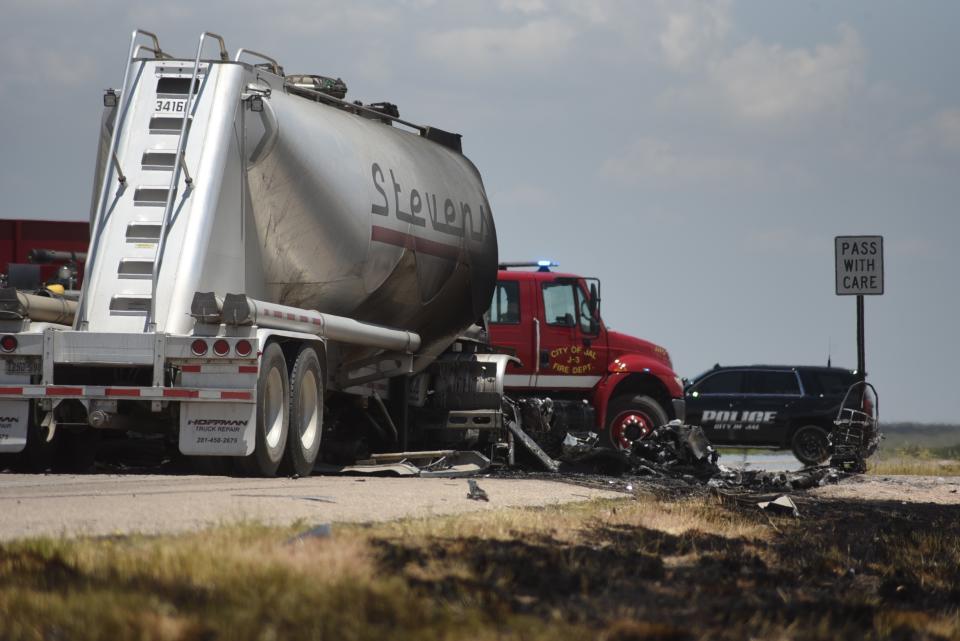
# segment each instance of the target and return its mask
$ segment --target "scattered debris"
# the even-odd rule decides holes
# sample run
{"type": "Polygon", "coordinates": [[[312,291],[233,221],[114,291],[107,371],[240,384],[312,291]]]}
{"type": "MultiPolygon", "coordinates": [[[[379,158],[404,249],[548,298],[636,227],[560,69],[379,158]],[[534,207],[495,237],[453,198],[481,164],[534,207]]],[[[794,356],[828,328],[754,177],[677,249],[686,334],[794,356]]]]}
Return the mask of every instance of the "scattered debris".
{"type": "Polygon", "coordinates": [[[655,430],[646,438],[634,442],[630,456],[631,462],[636,462],[638,469],[641,473],[655,473],[688,476],[701,480],[705,480],[720,472],[717,462],[719,455],[709,442],[700,426],[684,425],[680,420],[675,420],[655,430]]]}
{"type": "Polygon", "coordinates": [[[853,473],[864,473],[866,469],[866,461],[876,450],[882,438],[879,427],[879,402],[876,390],[871,384],[861,381],[851,386],[844,397],[834,423],[834,428],[829,436],[832,454],[830,462],[831,466],[853,473]]]}
{"type": "Polygon", "coordinates": [[[789,514],[796,518],[800,517],[799,511],[796,505],[791,498],[785,495],[782,495],[772,500],[758,502],[757,505],[761,510],[782,514],[789,514]]]}
{"type": "Polygon", "coordinates": [[[323,523],[298,534],[296,536],[292,537],[286,542],[288,545],[298,543],[303,543],[306,539],[323,538],[328,538],[332,536],[332,525],[329,523],[323,523]]]}
{"type": "Polygon", "coordinates": [[[429,451],[375,454],[352,465],[335,465],[318,463],[313,470],[319,474],[354,476],[416,477],[435,477],[456,478],[476,475],[486,471],[490,466],[490,459],[475,451],[437,450],[429,451]]]}
{"type": "Polygon", "coordinates": [[[488,502],[489,498],[487,494],[477,483],[474,479],[468,479],[468,485],[469,489],[466,497],[469,499],[488,502]]]}

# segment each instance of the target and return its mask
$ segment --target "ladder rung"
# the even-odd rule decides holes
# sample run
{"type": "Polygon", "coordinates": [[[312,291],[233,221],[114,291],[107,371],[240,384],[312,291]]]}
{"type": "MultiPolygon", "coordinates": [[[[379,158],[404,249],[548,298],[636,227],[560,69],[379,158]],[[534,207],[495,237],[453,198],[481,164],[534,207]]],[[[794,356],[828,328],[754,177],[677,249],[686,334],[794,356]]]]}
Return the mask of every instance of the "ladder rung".
{"type": "Polygon", "coordinates": [[[161,223],[139,222],[128,224],[126,232],[126,240],[129,242],[155,242],[159,239],[161,223]]]}
{"type": "Polygon", "coordinates": [[[140,187],[135,190],[134,197],[134,203],[137,205],[158,206],[162,206],[166,204],[169,193],[169,188],[163,187],[140,187]]]}
{"type": "Polygon", "coordinates": [[[144,151],[142,158],[142,169],[170,170],[174,167],[176,155],[176,151],[144,151]]]}
{"type": "Polygon", "coordinates": [[[119,314],[143,314],[148,312],[150,308],[151,297],[148,295],[116,295],[111,298],[110,305],[110,311],[119,314]]]}
{"type": "Polygon", "coordinates": [[[122,278],[142,279],[151,277],[153,272],[153,259],[131,259],[125,258],[120,261],[118,268],[118,276],[122,278]]]}
{"type": "MultiPolygon", "coordinates": [[[[149,125],[150,133],[157,134],[179,134],[182,123],[182,117],[158,116],[152,116],[149,125]]],[[[189,132],[191,120],[188,116],[187,128],[189,132]]]]}

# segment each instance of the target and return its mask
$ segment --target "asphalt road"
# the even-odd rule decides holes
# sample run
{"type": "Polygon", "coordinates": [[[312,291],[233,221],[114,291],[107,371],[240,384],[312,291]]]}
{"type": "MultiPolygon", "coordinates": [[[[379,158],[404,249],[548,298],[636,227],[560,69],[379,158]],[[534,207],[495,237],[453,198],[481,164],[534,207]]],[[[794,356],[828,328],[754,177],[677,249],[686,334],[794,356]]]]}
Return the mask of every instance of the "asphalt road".
{"type": "Polygon", "coordinates": [[[459,513],[517,506],[539,506],[587,500],[600,497],[618,497],[622,494],[546,480],[475,478],[489,497],[489,502],[467,499],[467,479],[316,477],[297,479],[244,479],[228,477],[100,474],[92,475],[34,475],[0,474],[0,541],[35,536],[175,533],[247,519],[270,524],[287,524],[301,518],[309,525],[332,522],[366,522],[459,513]]]}

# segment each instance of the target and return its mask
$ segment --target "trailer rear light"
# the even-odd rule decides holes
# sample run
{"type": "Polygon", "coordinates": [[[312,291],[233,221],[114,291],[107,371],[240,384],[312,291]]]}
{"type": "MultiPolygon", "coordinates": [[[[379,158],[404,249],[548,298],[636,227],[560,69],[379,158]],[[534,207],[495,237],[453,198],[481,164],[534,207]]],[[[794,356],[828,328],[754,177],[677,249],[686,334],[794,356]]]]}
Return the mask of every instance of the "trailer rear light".
{"type": "Polygon", "coordinates": [[[229,342],[223,339],[219,339],[213,343],[213,350],[216,355],[220,356],[224,356],[228,354],[230,350],[229,342]]]}
{"type": "Polygon", "coordinates": [[[0,349],[4,352],[13,352],[17,348],[18,344],[17,338],[11,335],[7,335],[0,338],[0,349]]]}
{"type": "Polygon", "coordinates": [[[202,356],[207,353],[208,347],[206,341],[199,339],[195,339],[191,345],[191,349],[194,354],[198,356],[202,356]]]}
{"type": "Polygon", "coordinates": [[[250,342],[244,339],[237,341],[235,346],[235,350],[237,355],[243,357],[249,356],[252,351],[252,346],[250,342]]]}

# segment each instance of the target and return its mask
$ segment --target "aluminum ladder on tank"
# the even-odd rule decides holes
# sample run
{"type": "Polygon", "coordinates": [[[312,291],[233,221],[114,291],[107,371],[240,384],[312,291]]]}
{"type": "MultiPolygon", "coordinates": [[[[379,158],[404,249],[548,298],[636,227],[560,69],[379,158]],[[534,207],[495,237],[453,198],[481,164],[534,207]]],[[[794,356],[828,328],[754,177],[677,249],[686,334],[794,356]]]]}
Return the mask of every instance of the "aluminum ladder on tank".
{"type": "MultiPolygon", "coordinates": [[[[84,271],[89,274],[94,272],[100,251],[100,243],[110,187],[115,174],[121,189],[126,186],[127,179],[122,170],[117,154],[118,146],[126,120],[131,108],[131,74],[134,62],[142,51],[151,51],[157,59],[169,57],[162,51],[157,35],[143,29],[137,29],[132,32],[126,65],[117,106],[117,116],[114,122],[107,162],[100,188],[97,207],[91,227],[91,243],[84,271]],[[149,47],[136,43],[141,35],[151,40],[153,47],[149,47]]],[[[85,287],[79,301],[74,326],[80,330],[86,330],[88,326],[87,314],[88,304],[85,287]]]]}
{"type": "Polygon", "coordinates": [[[194,89],[196,85],[204,43],[208,37],[218,40],[221,61],[229,61],[229,55],[225,47],[224,39],[220,35],[205,31],[200,35],[185,106],[180,129],[166,202],[160,226],[158,242],[151,273],[151,289],[149,307],[146,323],[146,331],[156,331],[156,302],[158,281],[163,259],[174,201],[179,190],[179,183],[182,171],[186,190],[193,186],[193,179],[186,168],[185,149],[191,129],[188,125],[192,117],[196,104],[194,89]]]}

